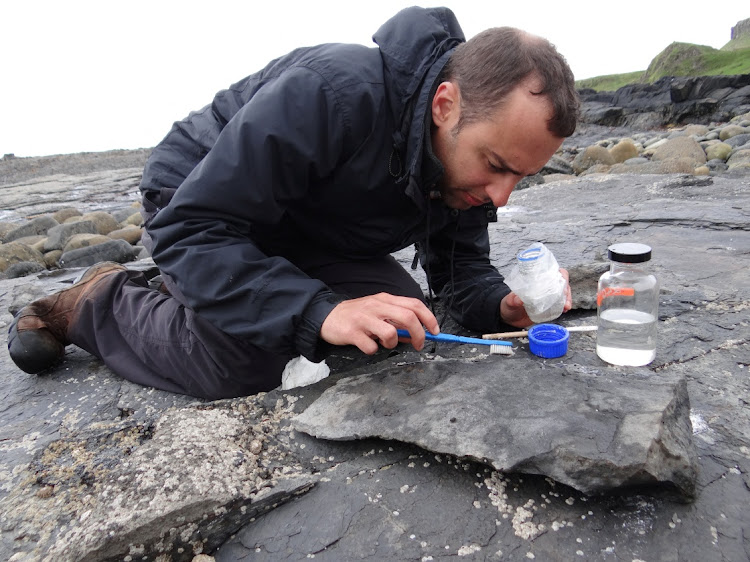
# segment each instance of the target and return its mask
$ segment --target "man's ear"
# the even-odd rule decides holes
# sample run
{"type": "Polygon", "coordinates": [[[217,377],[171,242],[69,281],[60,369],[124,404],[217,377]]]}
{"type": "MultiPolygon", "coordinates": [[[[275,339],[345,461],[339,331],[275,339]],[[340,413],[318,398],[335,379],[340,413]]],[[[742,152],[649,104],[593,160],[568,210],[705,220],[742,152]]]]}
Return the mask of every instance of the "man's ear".
{"type": "Polygon", "coordinates": [[[457,85],[452,82],[447,81],[440,84],[435,93],[432,102],[432,117],[434,125],[438,127],[447,126],[451,129],[457,121],[460,114],[460,93],[457,85]]]}

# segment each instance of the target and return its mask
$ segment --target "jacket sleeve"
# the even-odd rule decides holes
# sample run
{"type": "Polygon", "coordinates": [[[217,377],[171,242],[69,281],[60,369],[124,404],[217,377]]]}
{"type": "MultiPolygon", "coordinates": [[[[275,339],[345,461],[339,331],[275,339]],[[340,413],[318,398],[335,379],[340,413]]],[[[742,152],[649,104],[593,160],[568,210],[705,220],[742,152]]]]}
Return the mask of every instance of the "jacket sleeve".
{"type": "Polygon", "coordinates": [[[487,224],[482,207],[458,213],[457,221],[451,222],[430,238],[429,251],[423,258],[423,266],[435,290],[446,303],[452,303],[449,312],[458,323],[471,330],[485,333],[498,331],[506,327],[500,316],[500,302],[511,290],[504,282],[504,278],[490,262],[490,248],[487,224]]]}
{"type": "Polygon", "coordinates": [[[290,204],[307,196],[310,186],[316,179],[327,176],[342,156],[346,132],[345,117],[334,93],[318,74],[306,68],[293,68],[262,87],[224,127],[212,149],[181,185],[169,205],[160,211],[149,226],[154,244],[153,257],[158,266],[172,278],[193,310],[222,330],[266,350],[282,353],[301,353],[314,361],[320,327],[328,314],[343,298],[334,294],[323,282],[309,277],[284,258],[264,254],[258,232],[272,230],[281,220],[290,204]]]}

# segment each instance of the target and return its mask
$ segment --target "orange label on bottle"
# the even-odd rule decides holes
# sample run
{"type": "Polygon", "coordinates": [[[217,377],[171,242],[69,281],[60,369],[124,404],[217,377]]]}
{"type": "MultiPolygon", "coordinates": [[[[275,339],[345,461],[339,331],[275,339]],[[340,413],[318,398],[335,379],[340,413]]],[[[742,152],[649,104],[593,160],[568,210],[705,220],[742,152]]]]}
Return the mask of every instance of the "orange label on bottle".
{"type": "Polygon", "coordinates": [[[606,288],[602,290],[597,293],[597,306],[601,306],[603,299],[608,297],[615,296],[634,296],[634,288],[624,287],[626,288],[606,288]]]}

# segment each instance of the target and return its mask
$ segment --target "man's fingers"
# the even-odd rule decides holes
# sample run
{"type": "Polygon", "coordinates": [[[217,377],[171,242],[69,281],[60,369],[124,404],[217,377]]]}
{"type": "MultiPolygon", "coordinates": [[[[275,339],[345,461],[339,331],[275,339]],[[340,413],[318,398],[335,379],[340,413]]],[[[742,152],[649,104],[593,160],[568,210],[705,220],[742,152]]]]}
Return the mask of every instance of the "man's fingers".
{"type": "Polygon", "coordinates": [[[395,329],[400,328],[409,331],[412,337],[412,345],[417,349],[422,349],[425,340],[423,323],[433,334],[439,331],[436,318],[422,302],[414,298],[396,296],[385,293],[344,301],[335,307],[323,323],[319,336],[326,341],[335,345],[355,345],[365,353],[372,354],[377,350],[377,342],[388,348],[394,348],[399,340],[395,329]]]}
{"type": "Polygon", "coordinates": [[[372,355],[376,353],[379,348],[378,341],[372,337],[368,337],[364,333],[359,337],[355,338],[352,344],[359,348],[362,352],[368,355],[372,355]]]}
{"type": "Polygon", "coordinates": [[[572,307],[572,292],[569,281],[569,273],[565,268],[560,268],[560,272],[564,278],[566,282],[566,301],[564,307],[565,312],[569,311],[572,307]]]}
{"type": "Polygon", "coordinates": [[[418,299],[409,297],[396,296],[385,293],[381,293],[374,296],[394,306],[408,310],[415,314],[420,324],[432,333],[435,334],[439,332],[439,327],[437,319],[427,306],[423,302],[418,299]]]}

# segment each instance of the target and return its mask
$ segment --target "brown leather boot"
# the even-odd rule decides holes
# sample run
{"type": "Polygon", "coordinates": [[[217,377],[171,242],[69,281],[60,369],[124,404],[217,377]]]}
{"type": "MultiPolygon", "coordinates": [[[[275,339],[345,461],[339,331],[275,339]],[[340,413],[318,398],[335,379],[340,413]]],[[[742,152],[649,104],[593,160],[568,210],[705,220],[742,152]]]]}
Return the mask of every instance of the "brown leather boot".
{"type": "Polygon", "coordinates": [[[35,301],[21,309],[10,325],[8,336],[8,347],[10,356],[17,366],[27,373],[36,374],[53,366],[64,356],[64,347],[70,343],[67,337],[67,330],[74,316],[78,302],[100,281],[111,274],[127,269],[123,266],[113,262],[102,262],[91,267],[83,274],[79,281],[69,288],[35,301]]]}

